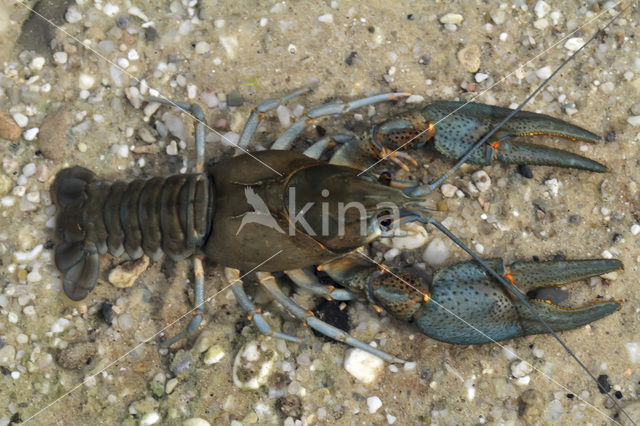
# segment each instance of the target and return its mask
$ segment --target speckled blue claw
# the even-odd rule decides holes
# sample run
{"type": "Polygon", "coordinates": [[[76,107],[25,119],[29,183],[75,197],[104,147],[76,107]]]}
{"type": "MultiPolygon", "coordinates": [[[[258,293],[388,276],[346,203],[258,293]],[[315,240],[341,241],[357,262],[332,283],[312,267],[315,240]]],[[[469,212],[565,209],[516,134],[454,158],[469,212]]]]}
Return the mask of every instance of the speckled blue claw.
{"type": "MultiPolygon", "coordinates": [[[[472,154],[467,162],[472,164],[489,165],[495,160],[506,163],[540,165],[582,169],[595,172],[604,172],[608,170],[605,166],[588,158],[559,149],[518,142],[507,142],[511,137],[543,135],[556,136],[576,141],[596,142],[600,141],[600,137],[586,130],[550,116],[521,110],[494,135],[493,142],[487,144],[472,154]]],[[[440,102],[426,106],[421,113],[435,125],[434,147],[437,151],[451,159],[461,158],[481,137],[487,133],[510,113],[510,109],[475,103],[451,102],[440,102]]]]}
{"type": "MultiPolygon", "coordinates": [[[[430,293],[431,300],[416,319],[416,324],[422,332],[437,340],[457,344],[480,344],[547,332],[531,311],[502,288],[474,260],[455,264],[437,271],[434,275],[430,293]]],[[[575,308],[559,306],[567,294],[560,288],[563,284],[620,269],[623,265],[620,261],[613,259],[579,260],[540,262],[517,262],[506,268],[501,259],[488,259],[487,263],[495,270],[509,280],[528,296],[529,302],[554,331],[568,330],[596,321],[620,309],[621,303],[617,301],[596,301],[584,306],[575,308]]]]}

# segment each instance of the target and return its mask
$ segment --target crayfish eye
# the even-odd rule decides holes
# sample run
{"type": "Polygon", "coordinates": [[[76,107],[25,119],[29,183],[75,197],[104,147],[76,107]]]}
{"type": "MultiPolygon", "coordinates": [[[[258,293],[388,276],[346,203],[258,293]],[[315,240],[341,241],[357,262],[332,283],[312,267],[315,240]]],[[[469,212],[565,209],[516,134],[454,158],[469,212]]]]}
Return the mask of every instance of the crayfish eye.
{"type": "Polygon", "coordinates": [[[388,228],[392,223],[392,218],[391,220],[390,212],[386,211],[383,212],[382,212],[377,216],[377,220],[380,226],[384,228],[388,228]]]}
{"type": "Polygon", "coordinates": [[[392,176],[390,172],[386,171],[384,171],[379,175],[378,179],[378,183],[379,183],[386,186],[390,186],[392,180],[392,176]]]}

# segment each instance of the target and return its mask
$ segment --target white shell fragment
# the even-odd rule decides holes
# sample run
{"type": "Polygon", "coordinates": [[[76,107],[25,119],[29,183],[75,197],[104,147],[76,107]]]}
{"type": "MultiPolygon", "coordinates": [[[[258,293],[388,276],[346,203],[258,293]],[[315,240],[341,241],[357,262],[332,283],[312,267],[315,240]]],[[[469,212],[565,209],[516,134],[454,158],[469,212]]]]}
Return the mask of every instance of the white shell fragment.
{"type": "Polygon", "coordinates": [[[344,361],[344,369],[358,380],[366,384],[371,383],[379,376],[384,366],[384,361],[376,356],[357,348],[348,350],[344,361]]]}
{"type": "Polygon", "coordinates": [[[257,340],[249,342],[244,345],[238,353],[234,361],[233,370],[233,380],[235,385],[242,389],[257,389],[263,385],[266,384],[273,371],[275,361],[277,357],[277,353],[272,339],[268,337],[263,337],[257,340]]]}

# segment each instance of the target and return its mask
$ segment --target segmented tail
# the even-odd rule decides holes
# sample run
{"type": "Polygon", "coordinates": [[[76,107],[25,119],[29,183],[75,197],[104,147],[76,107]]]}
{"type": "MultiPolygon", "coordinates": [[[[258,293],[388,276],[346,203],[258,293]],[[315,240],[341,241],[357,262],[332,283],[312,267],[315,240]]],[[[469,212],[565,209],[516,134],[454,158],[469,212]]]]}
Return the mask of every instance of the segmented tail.
{"type": "Polygon", "coordinates": [[[93,242],[86,239],[86,232],[84,228],[84,204],[88,199],[87,186],[96,179],[96,175],[87,169],[80,167],[74,167],[63,170],[57,174],[51,190],[53,199],[58,208],[58,215],[56,221],[56,236],[60,242],[55,249],[55,264],[63,275],[63,288],[65,293],[71,300],[78,301],[84,299],[95,286],[97,281],[99,270],[99,257],[97,248],[93,242]]]}

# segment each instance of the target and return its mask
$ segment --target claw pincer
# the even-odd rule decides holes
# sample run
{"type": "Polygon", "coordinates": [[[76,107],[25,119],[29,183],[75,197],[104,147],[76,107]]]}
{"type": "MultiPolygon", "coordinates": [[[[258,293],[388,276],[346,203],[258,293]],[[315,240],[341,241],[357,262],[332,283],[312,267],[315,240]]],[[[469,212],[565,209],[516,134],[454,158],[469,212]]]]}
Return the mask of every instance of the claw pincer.
{"type": "MultiPolygon", "coordinates": [[[[354,292],[362,294],[373,304],[385,310],[398,319],[414,323],[425,334],[434,339],[453,344],[479,344],[548,332],[529,309],[514,297],[474,261],[461,262],[441,269],[435,272],[431,281],[414,274],[397,274],[377,268],[351,257],[339,259],[323,266],[322,270],[354,292]]],[[[510,280],[528,297],[529,302],[543,319],[556,331],[572,329],[600,319],[620,309],[621,303],[617,301],[596,301],[581,307],[565,307],[558,305],[565,293],[560,287],[564,284],[619,269],[623,266],[619,260],[612,259],[578,260],[539,262],[517,262],[507,267],[500,258],[485,260],[496,271],[510,280]]]]}
{"type": "MultiPolygon", "coordinates": [[[[397,150],[412,145],[421,146],[425,145],[432,146],[436,151],[450,159],[456,160],[460,158],[479,140],[506,117],[513,110],[484,104],[446,101],[431,104],[420,110],[402,114],[374,126],[366,135],[343,146],[336,157],[336,162],[340,164],[348,161],[357,165],[373,153],[374,157],[389,159],[397,162],[397,150]]],[[[579,127],[547,115],[526,111],[519,111],[495,133],[494,138],[472,154],[466,162],[473,164],[490,165],[494,160],[504,163],[554,166],[587,170],[595,172],[607,172],[607,167],[591,159],[563,150],[509,139],[520,136],[550,135],[577,141],[596,143],[600,140],[599,136],[579,127]]]]}

